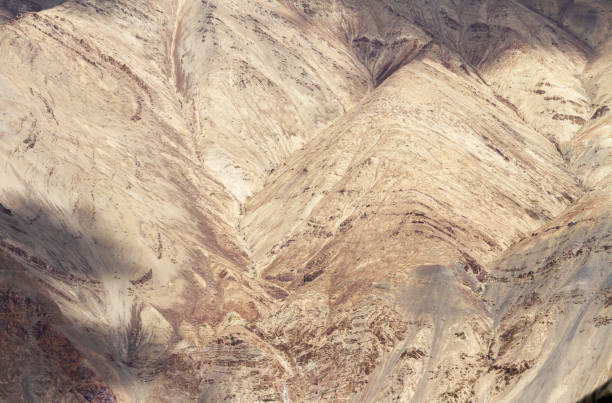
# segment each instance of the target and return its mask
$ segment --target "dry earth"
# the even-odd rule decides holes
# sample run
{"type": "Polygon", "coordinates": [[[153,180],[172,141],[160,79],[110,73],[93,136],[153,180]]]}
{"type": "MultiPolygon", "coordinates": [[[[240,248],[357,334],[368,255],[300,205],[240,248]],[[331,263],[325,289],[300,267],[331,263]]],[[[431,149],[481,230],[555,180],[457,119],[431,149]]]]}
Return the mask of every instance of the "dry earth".
{"type": "Polygon", "coordinates": [[[11,402],[415,401],[572,402],[612,377],[612,1],[599,0],[0,0],[0,387],[0,400],[11,402]]]}

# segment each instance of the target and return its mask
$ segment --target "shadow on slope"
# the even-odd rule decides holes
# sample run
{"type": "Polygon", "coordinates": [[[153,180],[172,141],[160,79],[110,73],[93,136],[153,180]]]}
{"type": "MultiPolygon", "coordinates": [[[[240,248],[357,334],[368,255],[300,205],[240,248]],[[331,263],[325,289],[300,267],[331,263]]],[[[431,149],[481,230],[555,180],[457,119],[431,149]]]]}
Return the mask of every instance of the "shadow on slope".
{"type": "Polygon", "coordinates": [[[52,396],[67,398],[71,400],[80,401],[84,398],[91,402],[95,397],[100,401],[114,402],[116,397],[100,376],[95,364],[88,361],[71,340],[65,336],[65,327],[71,325],[57,305],[50,297],[44,287],[34,286],[38,280],[29,274],[29,270],[6,251],[0,248],[0,359],[3,363],[0,373],[0,401],[41,401],[52,396]]]}
{"type": "Polygon", "coordinates": [[[578,403],[589,403],[609,401],[612,400],[612,377],[604,384],[599,387],[594,391],[580,400],[578,403]]]}
{"type": "Polygon", "coordinates": [[[51,8],[66,2],[66,0],[0,0],[0,8],[4,9],[14,17],[21,13],[30,12],[36,12],[51,8]]]}
{"type": "Polygon", "coordinates": [[[78,210],[68,214],[43,202],[26,201],[18,196],[7,197],[6,193],[0,203],[0,361],[10,364],[0,371],[0,400],[29,396],[28,401],[41,401],[43,396],[100,396],[114,399],[112,389],[132,390],[130,386],[137,378],[153,378],[166,356],[166,347],[155,344],[153,331],[143,319],[143,310],[147,307],[139,302],[134,291],[144,279],[130,280],[130,276],[138,272],[135,264],[126,262],[117,251],[117,243],[101,234],[85,233],[79,222],[91,212],[78,210]]]}

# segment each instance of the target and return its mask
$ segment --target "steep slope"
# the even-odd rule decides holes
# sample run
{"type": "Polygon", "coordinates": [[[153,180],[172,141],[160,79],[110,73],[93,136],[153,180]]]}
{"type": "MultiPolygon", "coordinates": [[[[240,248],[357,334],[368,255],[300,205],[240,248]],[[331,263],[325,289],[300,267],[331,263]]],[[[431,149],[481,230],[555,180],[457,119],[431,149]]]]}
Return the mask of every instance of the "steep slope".
{"type": "Polygon", "coordinates": [[[485,393],[506,401],[543,400],[578,400],[589,388],[605,382],[610,377],[610,333],[612,294],[612,274],[609,269],[612,265],[611,193],[609,189],[592,191],[557,218],[504,253],[491,276],[486,294],[498,308],[496,318],[496,333],[489,351],[495,362],[488,374],[479,381],[483,388],[489,388],[485,393]]]}
{"type": "MultiPolygon", "coordinates": [[[[255,321],[270,299],[249,271],[250,261],[239,232],[240,201],[262,176],[329,119],[339,114],[368,82],[355,81],[361,68],[338,48],[304,34],[289,9],[274,4],[269,11],[253,1],[250,13],[243,3],[225,4],[225,10],[204,2],[69,2],[39,13],[24,14],[0,28],[4,60],[0,67],[2,130],[2,246],[33,273],[74,326],[68,334],[73,340],[84,338],[94,354],[110,358],[113,389],[120,400],[133,400],[153,392],[144,384],[171,367],[163,364],[184,326],[223,326],[227,312],[255,321]],[[258,19],[271,17],[274,29],[287,24],[289,37],[280,38],[291,48],[310,47],[311,51],[286,60],[296,51],[282,50],[264,34],[258,19]],[[218,22],[218,15],[228,20],[221,37],[236,44],[203,40],[203,30],[218,22]],[[311,77],[304,69],[305,58],[340,74],[328,83],[311,68],[311,77]],[[234,48],[233,68],[211,64],[205,72],[200,68],[215,52],[231,59],[234,48]],[[257,45],[267,47],[286,71],[260,60],[257,45]],[[199,98],[196,83],[188,83],[192,66],[206,90],[199,98]],[[244,112],[235,108],[251,97],[255,109],[244,112]],[[199,51],[191,64],[182,52],[190,47],[199,51]],[[282,124],[283,114],[270,116],[271,111],[284,108],[287,122],[282,124]],[[231,9],[240,6],[241,21],[236,21],[231,9]],[[252,130],[242,133],[229,120],[252,130]],[[252,60],[244,60],[246,48],[252,50],[252,60]],[[276,97],[263,96],[276,87],[276,97]],[[141,333],[148,337],[132,346],[141,333]],[[89,329],[91,336],[83,336],[80,329],[89,329]],[[216,103],[213,83],[217,83],[218,93],[216,103]],[[253,165],[253,155],[263,158],[253,165]],[[236,111],[233,118],[223,111],[236,111]]],[[[45,395],[46,382],[38,382],[25,372],[23,382],[39,385],[30,396],[45,395]]],[[[177,386],[183,394],[184,381],[177,386]]],[[[19,400],[19,390],[12,397],[19,400]]]]}
{"type": "Polygon", "coordinates": [[[274,174],[264,190],[247,204],[246,233],[263,278],[276,282],[280,296],[289,295],[269,324],[281,323],[269,335],[281,334],[280,344],[292,349],[309,377],[304,383],[322,390],[321,377],[330,372],[325,398],[336,400],[356,392],[367,383],[369,387],[362,397],[375,400],[400,392],[403,399],[423,399],[427,396],[468,398],[480,367],[488,365],[484,357],[491,328],[486,307],[477,305],[480,281],[486,276],[484,266],[509,245],[559,213],[581,194],[566,170],[553,144],[529,128],[479,80],[460,69],[461,62],[434,46],[416,61],[398,71],[357,107],[288,161],[286,169],[274,174]],[[380,321],[399,325],[381,340],[379,327],[336,329],[344,316],[349,323],[362,316],[375,317],[380,310],[393,312],[380,321]],[[325,302],[319,310],[307,309],[303,301],[314,297],[325,302]],[[446,376],[434,384],[420,381],[429,371],[446,376]],[[371,361],[382,358],[385,374],[372,374],[371,361]],[[415,358],[421,362],[421,372],[406,374],[415,358]],[[420,351],[417,357],[401,354],[400,345],[420,351]],[[410,339],[420,332],[428,332],[417,348],[410,339]],[[430,303],[416,303],[420,293],[432,294],[430,303]],[[280,204],[289,210],[287,214],[272,216],[280,204]],[[295,321],[296,334],[287,333],[287,326],[295,321]],[[400,384],[386,385],[390,378],[399,379],[400,384]],[[464,279],[463,270],[473,274],[464,279]],[[455,333],[463,336],[453,343],[455,333]],[[373,300],[362,307],[361,300],[373,300]],[[456,294],[447,294],[456,286],[456,294]]]}
{"type": "Polygon", "coordinates": [[[12,401],[410,401],[505,401],[577,399],[612,375],[610,214],[611,210],[611,5],[597,0],[580,2],[407,0],[359,1],[72,0],[43,2],[0,2],[0,219],[0,342],[3,346],[0,397],[12,401]]]}
{"type": "Polygon", "coordinates": [[[495,370],[481,380],[482,387],[502,394],[504,400],[514,401],[552,399],[579,399],[592,385],[605,382],[610,376],[610,363],[612,272],[611,238],[612,186],[610,168],[612,155],[610,129],[610,89],[612,60],[609,39],[596,48],[582,75],[585,89],[591,98],[594,113],[570,142],[565,157],[588,191],[580,200],[550,222],[505,252],[496,264],[496,268],[492,273],[488,294],[498,307],[496,320],[499,324],[489,353],[497,357],[495,370]]]}

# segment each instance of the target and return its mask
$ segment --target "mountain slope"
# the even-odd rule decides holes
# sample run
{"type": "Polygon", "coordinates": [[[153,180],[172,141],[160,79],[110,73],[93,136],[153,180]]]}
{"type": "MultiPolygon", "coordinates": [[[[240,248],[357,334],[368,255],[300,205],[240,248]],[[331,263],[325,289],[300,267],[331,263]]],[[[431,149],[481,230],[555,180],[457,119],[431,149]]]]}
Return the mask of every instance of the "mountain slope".
{"type": "Polygon", "coordinates": [[[576,400],[612,375],[610,212],[611,208],[611,6],[604,1],[357,1],[72,0],[34,3],[23,9],[8,1],[0,4],[0,165],[1,339],[3,348],[0,396],[8,401],[430,401],[469,401],[576,400]]]}

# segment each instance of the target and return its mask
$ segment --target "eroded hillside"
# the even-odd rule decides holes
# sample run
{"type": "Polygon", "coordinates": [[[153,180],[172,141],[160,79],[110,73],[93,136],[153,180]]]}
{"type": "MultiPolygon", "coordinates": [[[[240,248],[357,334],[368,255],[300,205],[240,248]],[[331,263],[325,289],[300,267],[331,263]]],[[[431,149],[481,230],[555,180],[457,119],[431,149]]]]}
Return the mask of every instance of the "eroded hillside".
{"type": "Polygon", "coordinates": [[[10,401],[574,401],[612,376],[612,36],[612,6],[608,1],[242,0],[86,0],[14,2],[0,0],[0,321],[0,399],[10,401]]]}

